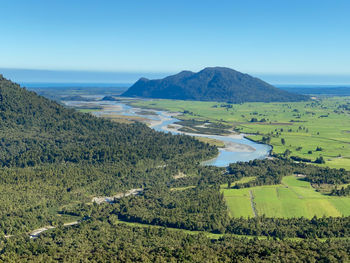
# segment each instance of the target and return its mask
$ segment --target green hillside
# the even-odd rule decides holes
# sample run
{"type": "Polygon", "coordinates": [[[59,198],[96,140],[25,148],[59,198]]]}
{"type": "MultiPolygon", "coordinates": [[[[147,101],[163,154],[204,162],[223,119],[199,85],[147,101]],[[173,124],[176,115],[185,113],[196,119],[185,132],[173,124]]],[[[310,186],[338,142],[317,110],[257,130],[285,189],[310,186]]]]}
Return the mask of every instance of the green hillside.
{"type": "Polygon", "coordinates": [[[0,149],[0,166],[32,166],[45,163],[58,163],[63,162],[78,163],[83,162],[88,163],[121,162],[131,165],[146,159],[157,161],[180,159],[191,159],[196,160],[215,155],[217,151],[215,147],[211,147],[185,136],[175,136],[157,132],[139,123],[131,125],[119,124],[106,120],[97,118],[87,114],[78,113],[73,110],[67,109],[60,105],[26,90],[0,76],[0,128],[1,132],[0,149]]]}

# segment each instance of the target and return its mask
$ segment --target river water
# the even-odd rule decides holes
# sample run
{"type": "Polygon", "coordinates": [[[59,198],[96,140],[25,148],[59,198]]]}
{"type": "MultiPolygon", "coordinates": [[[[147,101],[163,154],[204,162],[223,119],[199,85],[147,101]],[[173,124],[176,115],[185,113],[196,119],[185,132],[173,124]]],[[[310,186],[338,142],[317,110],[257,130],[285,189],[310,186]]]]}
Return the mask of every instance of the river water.
{"type": "MultiPolygon", "coordinates": [[[[173,134],[181,134],[183,133],[174,129],[169,129],[168,125],[175,126],[174,123],[180,120],[176,119],[176,114],[164,111],[148,110],[133,107],[121,102],[115,101],[67,101],[63,102],[68,106],[73,107],[89,106],[90,107],[94,105],[104,107],[101,111],[92,112],[93,115],[100,117],[111,115],[118,115],[136,117],[147,119],[150,127],[158,131],[165,132],[170,132],[173,134]],[[144,114],[149,111],[151,114],[144,114]]],[[[218,156],[210,160],[202,162],[203,165],[212,165],[220,167],[225,167],[232,163],[243,161],[248,161],[256,159],[263,159],[269,156],[271,150],[271,146],[254,142],[245,138],[243,134],[241,134],[226,136],[199,134],[193,134],[185,133],[189,135],[206,137],[216,139],[224,142],[226,146],[225,148],[219,148],[219,152],[218,156]]]]}

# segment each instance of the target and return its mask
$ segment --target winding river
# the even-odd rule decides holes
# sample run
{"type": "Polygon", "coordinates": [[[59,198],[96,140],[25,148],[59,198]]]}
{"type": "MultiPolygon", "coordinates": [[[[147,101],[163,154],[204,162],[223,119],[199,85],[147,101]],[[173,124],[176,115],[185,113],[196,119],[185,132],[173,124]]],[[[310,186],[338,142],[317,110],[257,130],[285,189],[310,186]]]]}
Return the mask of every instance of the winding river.
{"type": "Polygon", "coordinates": [[[243,134],[236,134],[224,136],[215,135],[199,134],[185,133],[177,130],[182,126],[175,124],[175,122],[179,121],[176,117],[177,113],[170,113],[170,112],[137,108],[118,101],[66,101],[65,104],[70,107],[93,106],[103,106],[102,110],[94,112],[92,114],[99,117],[118,116],[130,117],[135,118],[135,117],[149,124],[150,127],[158,131],[166,132],[170,132],[173,134],[185,134],[193,136],[200,136],[214,139],[222,141],[225,143],[225,148],[219,148],[219,152],[218,156],[210,160],[204,161],[202,165],[212,165],[220,167],[225,167],[232,163],[242,161],[247,161],[257,159],[263,159],[269,156],[271,150],[271,146],[254,142],[245,138],[243,134]]]}

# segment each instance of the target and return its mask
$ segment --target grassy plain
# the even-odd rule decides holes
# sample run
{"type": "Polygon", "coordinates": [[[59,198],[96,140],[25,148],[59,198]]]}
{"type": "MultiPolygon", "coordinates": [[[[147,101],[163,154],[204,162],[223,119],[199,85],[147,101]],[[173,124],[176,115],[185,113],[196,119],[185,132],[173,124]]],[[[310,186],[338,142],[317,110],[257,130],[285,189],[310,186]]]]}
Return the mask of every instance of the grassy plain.
{"type": "Polygon", "coordinates": [[[315,215],[319,217],[324,216],[350,216],[350,197],[340,197],[324,195],[318,192],[307,182],[295,176],[287,176],[283,178],[281,185],[264,186],[240,189],[227,189],[227,185],[222,185],[221,190],[223,193],[231,216],[236,217],[254,217],[252,205],[253,204],[258,215],[265,215],[269,217],[280,217],[284,218],[301,217],[311,218],[315,215]]]}
{"type": "Polygon", "coordinates": [[[230,125],[235,129],[246,134],[248,138],[255,140],[261,140],[263,136],[270,136],[271,140],[269,144],[273,145],[273,153],[284,153],[288,148],[291,152],[290,156],[297,156],[310,159],[313,161],[320,156],[324,157],[327,166],[335,168],[341,168],[350,169],[350,111],[345,109],[344,106],[349,108],[350,102],[350,97],[330,97],[305,102],[283,103],[256,103],[230,104],[214,102],[183,101],[173,100],[163,100],[157,99],[145,101],[138,101],[133,103],[134,106],[162,109],[177,112],[185,112],[180,118],[186,119],[205,120],[212,122],[219,122],[230,125]],[[321,147],[322,151],[316,151],[316,147],[321,147]],[[286,143],[282,145],[282,137],[286,143]],[[258,122],[251,122],[255,118],[258,122]]]}

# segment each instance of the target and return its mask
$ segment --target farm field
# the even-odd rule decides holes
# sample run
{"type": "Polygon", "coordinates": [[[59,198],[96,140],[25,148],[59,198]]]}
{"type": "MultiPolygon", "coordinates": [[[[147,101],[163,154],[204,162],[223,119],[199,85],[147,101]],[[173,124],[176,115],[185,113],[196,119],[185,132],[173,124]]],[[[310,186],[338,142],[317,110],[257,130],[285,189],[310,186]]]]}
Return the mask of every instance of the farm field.
{"type": "Polygon", "coordinates": [[[207,120],[211,122],[219,122],[230,125],[233,129],[246,134],[248,138],[259,141],[266,137],[270,137],[266,142],[274,147],[272,152],[283,155],[288,148],[289,155],[309,159],[314,162],[318,157],[322,156],[326,163],[321,165],[328,166],[334,168],[344,168],[350,170],[350,97],[332,97],[303,102],[283,103],[254,103],[232,104],[213,102],[186,101],[170,100],[162,100],[158,99],[134,102],[133,105],[141,107],[163,109],[176,112],[183,112],[181,119],[207,120]]]}
{"type": "Polygon", "coordinates": [[[222,185],[221,190],[223,193],[229,210],[229,214],[233,217],[253,217],[255,209],[257,215],[265,215],[269,217],[289,218],[294,217],[302,217],[311,218],[315,215],[319,217],[326,216],[350,216],[350,197],[339,197],[323,195],[312,188],[309,182],[301,180],[295,176],[287,176],[283,178],[281,185],[276,185],[237,189],[227,189],[227,185],[222,185]],[[253,211],[252,205],[254,205],[253,211]]]}

